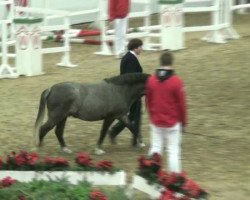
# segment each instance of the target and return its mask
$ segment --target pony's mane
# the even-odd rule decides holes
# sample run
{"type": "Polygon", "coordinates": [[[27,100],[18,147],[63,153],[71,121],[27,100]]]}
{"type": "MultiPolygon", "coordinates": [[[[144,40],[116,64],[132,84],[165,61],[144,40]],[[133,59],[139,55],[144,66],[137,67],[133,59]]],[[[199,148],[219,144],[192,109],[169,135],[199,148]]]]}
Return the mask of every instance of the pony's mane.
{"type": "Polygon", "coordinates": [[[120,75],[109,78],[105,78],[104,81],[106,81],[107,83],[118,84],[116,85],[130,84],[134,84],[138,83],[143,82],[145,83],[149,76],[149,74],[141,73],[128,73],[126,74],[120,75]]]}

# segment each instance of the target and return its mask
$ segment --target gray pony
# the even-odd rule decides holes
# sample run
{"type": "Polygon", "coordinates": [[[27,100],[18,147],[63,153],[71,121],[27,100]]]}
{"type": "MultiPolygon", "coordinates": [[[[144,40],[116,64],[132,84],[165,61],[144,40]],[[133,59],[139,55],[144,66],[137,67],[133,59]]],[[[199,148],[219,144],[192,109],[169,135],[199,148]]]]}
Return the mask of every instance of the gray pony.
{"type": "Polygon", "coordinates": [[[103,120],[103,122],[98,142],[97,141],[96,153],[101,154],[105,153],[101,148],[101,146],[109,128],[113,121],[117,119],[123,122],[126,126],[133,134],[133,138],[132,143],[134,146],[142,144],[141,137],[138,133],[135,133],[134,129],[127,116],[130,106],[137,100],[145,94],[145,85],[149,75],[142,73],[131,73],[105,79],[99,83],[91,84],[83,84],[71,82],[65,82],[56,84],[49,88],[43,91],[41,95],[39,109],[35,125],[36,131],[39,127],[39,147],[43,145],[43,140],[47,133],[55,127],[55,133],[61,147],[64,152],[70,153],[72,151],[67,148],[63,137],[66,120],[70,116],[87,121],[92,121],[103,120]],[[47,121],[42,125],[45,112],[45,107],[47,104],[48,117],[47,121]]]}

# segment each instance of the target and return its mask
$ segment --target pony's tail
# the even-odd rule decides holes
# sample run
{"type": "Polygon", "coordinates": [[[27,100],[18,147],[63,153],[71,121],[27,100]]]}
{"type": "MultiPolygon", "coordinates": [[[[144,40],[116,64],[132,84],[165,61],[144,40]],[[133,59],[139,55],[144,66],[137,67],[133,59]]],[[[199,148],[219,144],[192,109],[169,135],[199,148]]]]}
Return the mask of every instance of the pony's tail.
{"type": "Polygon", "coordinates": [[[50,89],[47,89],[43,91],[40,98],[40,102],[39,109],[36,120],[35,125],[35,131],[36,129],[35,133],[36,132],[38,127],[40,127],[41,124],[43,120],[45,112],[45,108],[47,100],[47,98],[50,92],[50,89]]]}

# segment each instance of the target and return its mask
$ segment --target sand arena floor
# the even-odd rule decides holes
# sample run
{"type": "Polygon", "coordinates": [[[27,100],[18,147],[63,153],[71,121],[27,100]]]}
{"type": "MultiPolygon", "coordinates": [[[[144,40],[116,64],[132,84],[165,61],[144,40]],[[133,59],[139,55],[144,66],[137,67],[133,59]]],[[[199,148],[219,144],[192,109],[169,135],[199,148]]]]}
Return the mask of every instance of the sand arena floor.
{"type": "MultiPolygon", "coordinates": [[[[225,44],[212,44],[199,40],[206,33],[190,33],[186,35],[186,49],[174,52],[176,59],[175,65],[177,73],[183,78],[186,86],[188,104],[189,122],[187,133],[183,135],[182,157],[183,169],[188,172],[189,176],[195,180],[210,192],[212,200],[248,200],[250,195],[250,110],[250,64],[249,60],[250,54],[250,14],[246,15],[235,15],[234,22],[234,27],[241,36],[239,40],[231,40],[225,44]]],[[[65,68],[55,66],[60,59],[60,54],[45,55],[43,60],[45,75],[33,77],[21,77],[17,79],[0,79],[0,155],[4,155],[10,151],[29,150],[33,149],[33,128],[38,108],[40,95],[43,90],[58,82],[69,81],[92,83],[119,73],[119,61],[110,56],[99,56],[92,53],[99,50],[99,46],[72,44],[72,63],[78,64],[78,68],[65,68]]],[[[106,159],[111,159],[117,167],[124,169],[128,174],[130,180],[137,167],[137,158],[141,155],[147,153],[149,142],[149,123],[145,108],[143,108],[142,133],[147,147],[142,150],[130,147],[131,134],[125,129],[118,138],[119,145],[111,145],[107,138],[103,146],[107,153],[100,157],[92,155],[95,160],[106,159]]],[[[83,151],[92,152],[98,138],[101,122],[86,122],[71,118],[67,122],[65,133],[65,139],[70,148],[75,152],[83,151]]],[[[75,155],[65,155],[60,152],[58,143],[52,130],[45,139],[45,146],[38,152],[43,156],[64,156],[73,161],[75,155]]],[[[161,52],[148,52],[144,51],[140,57],[140,61],[146,73],[153,73],[158,64],[158,59],[161,52]]],[[[188,25],[194,22],[201,23],[209,21],[208,15],[190,16],[186,17],[188,25]]],[[[139,192],[138,192],[135,199],[144,200],[148,198],[139,192]]],[[[51,42],[46,42],[44,46],[51,46],[51,42]]],[[[132,22],[136,25],[137,21],[132,22]]]]}

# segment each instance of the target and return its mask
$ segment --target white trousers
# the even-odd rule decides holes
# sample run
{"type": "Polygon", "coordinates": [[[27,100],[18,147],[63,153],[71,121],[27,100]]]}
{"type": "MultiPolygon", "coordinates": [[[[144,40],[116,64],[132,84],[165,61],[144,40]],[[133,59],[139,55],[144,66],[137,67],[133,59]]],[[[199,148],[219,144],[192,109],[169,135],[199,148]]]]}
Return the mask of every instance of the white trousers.
{"type": "Polygon", "coordinates": [[[158,127],[152,124],[150,124],[150,130],[151,128],[150,135],[150,140],[151,142],[149,151],[149,155],[153,155],[154,153],[158,153],[162,155],[162,151],[165,145],[166,154],[168,154],[167,159],[168,170],[169,172],[173,172],[180,173],[182,169],[181,168],[181,127],[180,123],[178,123],[172,127],[168,128],[162,127],[158,127]]]}
{"type": "Polygon", "coordinates": [[[115,55],[118,55],[126,52],[126,37],[128,18],[126,17],[121,19],[116,19],[114,20],[115,32],[114,47],[114,51],[115,55]]]}

